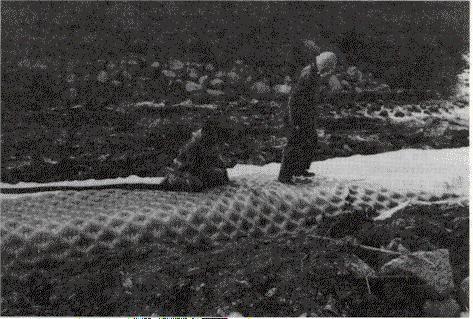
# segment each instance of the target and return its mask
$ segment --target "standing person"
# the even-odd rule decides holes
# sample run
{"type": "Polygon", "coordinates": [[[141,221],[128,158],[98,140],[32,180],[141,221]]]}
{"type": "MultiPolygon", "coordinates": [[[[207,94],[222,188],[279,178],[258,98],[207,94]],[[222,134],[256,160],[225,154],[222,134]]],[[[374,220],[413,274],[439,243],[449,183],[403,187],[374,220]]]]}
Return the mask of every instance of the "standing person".
{"type": "Polygon", "coordinates": [[[292,180],[293,176],[303,176],[308,177],[316,175],[308,171],[314,156],[317,143],[316,121],[316,107],[321,101],[321,94],[320,89],[323,83],[327,82],[330,76],[335,70],[337,60],[335,54],[331,52],[325,52],[318,54],[320,49],[311,42],[305,51],[310,53],[306,54],[309,64],[304,66],[301,71],[296,84],[292,89],[288,102],[287,118],[288,132],[288,142],[284,152],[278,180],[283,183],[293,184],[292,180]]]}

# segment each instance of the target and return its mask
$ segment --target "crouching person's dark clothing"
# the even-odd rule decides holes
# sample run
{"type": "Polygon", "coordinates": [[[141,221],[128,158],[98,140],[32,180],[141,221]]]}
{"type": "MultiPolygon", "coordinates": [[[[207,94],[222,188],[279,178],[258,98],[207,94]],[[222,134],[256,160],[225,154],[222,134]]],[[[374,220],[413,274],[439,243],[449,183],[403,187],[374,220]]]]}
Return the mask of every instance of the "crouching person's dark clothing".
{"type": "Polygon", "coordinates": [[[288,129],[288,141],[284,153],[279,178],[285,180],[289,179],[293,176],[310,168],[310,164],[314,159],[317,146],[316,115],[316,107],[320,102],[320,91],[321,80],[319,75],[315,66],[309,65],[302,70],[297,83],[293,88],[288,103],[288,121],[287,125],[288,129]]]}
{"type": "Polygon", "coordinates": [[[201,191],[207,188],[228,184],[229,180],[225,164],[218,154],[214,154],[214,146],[211,141],[207,141],[201,129],[193,133],[192,138],[180,150],[178,155],[174,160],[173,165],[167,169],[167,174],[162,184],[161,184],[165,190],[177,191],[196,192],[201,191]]]}

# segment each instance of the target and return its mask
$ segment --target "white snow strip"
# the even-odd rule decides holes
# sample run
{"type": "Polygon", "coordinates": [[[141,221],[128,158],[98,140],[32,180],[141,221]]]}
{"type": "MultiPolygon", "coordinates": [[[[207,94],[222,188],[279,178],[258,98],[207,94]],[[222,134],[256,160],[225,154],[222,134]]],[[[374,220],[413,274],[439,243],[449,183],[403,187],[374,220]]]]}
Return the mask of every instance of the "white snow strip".
{"type": "Polygon", "coordinates": [[[45,183],[27,182],[21,182],[14,184],[0,183],[0,189],[22,188],[45,187],[88,187],[95,186],[116,185],[139,184],[160,184],[164,178],[162,177],[141,177],[134,175],[123,178],[119,177],[119,178],[97,180],[95,179],[81,180],[54,182],[45,183]]]}
{"type": "MultiPolygon", "coordinates": [[[[0,183],[0,189],[23,188],[46,187],[88,187],[112,185],[146,184],[155,185],[160,184],[164,179],[164,177],[139,177],[135,175],[132,175],[124,178],[119,177],[119,178],[96,180],[95,179],[67,181],[44,183],[26,182],[22,182],[15,184],[0,183]]],[[[0,194],[0,200],[5,199],[14,199],[23,197],[40,196],[47,194],[53,194],[59,191],[47,191],[45,192],[11,194],[0,194]]]]}
{"type": "Polygon", "coordinates": [[[194,104],[191,100],[187,100],[180,103],[171,105],[167,105],[163,102],[157,103],[154,101],[144,101],[133,104],[137,107],[147,107],[159,109],[159,108],[164,109],[169,106],[174,107],[183,107],[194,108],[209,109],[213,110],[217,109],[217,105],[213,104],[194,104]]]}
{"type": "MultiPolygon", "coordinates": [[[[423,191],[436,193],[452,193],[460,195],[467,195],[469,190],[469,147],[464,148],[433,150],[409,149],[372,155],[356,155],[349,157],[331,159],[312,163],[310,170],[318,175],[339,180],[355,181],[379,185],[394,191],[423,191]]],[[[238,165],[228,171],[230,178],[245,176],[249,178],[259,178],[272,179],[276,178],[279,172],[280,164],[272,163],[261,167],[250,165],[238,165]]]]}
{"type": "Polygon", "coordinates": [[[140,107],[147,106],[145,107],[160,108],[164,108],[165,106],[165,104],[161,102],[162,103],[155,103],[155,101],[143,101],[135,104],[135,106],[140,107]]]}
{"type": "Polygon", "coordinates": [[[56,194],[61,192],[59,191],[48,191],[46,192],[37,192],[33,193],[15,194],[0,194],[0,201],[4,199],[15,199],[25,197],[33,197],[42,196],[48,194],[56,194]]]}
{"type": "MultiPolygon", "coordinates": [[[[409,149],[372,155],[357,155],[349,157],[328,159],[328,160],[312,163],[310,170],[320,176],[343,181],[378,185],[394,191],[411,191],[415,192],[422,191],[437,194],[450,193],[462,196],[468,195],[469,189],[469,147],[464,148],[432,150],[409,149]]],[[[0,183],[1,189],[16,188],[49,187],[54,186],[85,187],[124,184],[158,184],[162,182],[163,177],[140,177],[133,175],[125,178],[119,178],[98,180],[92,179],[80,181],[67,181],[47,183],[39,183],[21,182],[17,184],[0,183]]],[[[250,179],[276,180],[279,173],[280,163],[271,163],[263,166],[249,165],[238,165],[228,170],[230,179],[244,177],[250,179]]],[[[0,198],[7,198],[23,196],[31,196],[31,194],[1,194],[0,198]]]]}

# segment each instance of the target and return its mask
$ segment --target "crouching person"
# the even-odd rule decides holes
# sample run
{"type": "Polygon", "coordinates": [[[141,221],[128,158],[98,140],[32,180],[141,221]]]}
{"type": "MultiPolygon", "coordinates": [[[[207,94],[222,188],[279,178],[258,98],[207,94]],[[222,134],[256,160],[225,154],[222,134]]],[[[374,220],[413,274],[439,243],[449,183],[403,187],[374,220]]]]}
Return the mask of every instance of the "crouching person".
{"type": "Polygon", "coordinates": [[[167,168],[167,173],[165,178],[161,185],[164,190],[176,191],[197,192],[201,191],[205,189],[228,184],[229,180],[226,168],[228,166],[222,158],[221,153],[222,144],[230,137],[230,129],[224,126],[220,120],[212,119],[207,121],[203,127],[193,133],[190,139],[179,151],[178,155],[174,160],[172,165],[167,168]]]}

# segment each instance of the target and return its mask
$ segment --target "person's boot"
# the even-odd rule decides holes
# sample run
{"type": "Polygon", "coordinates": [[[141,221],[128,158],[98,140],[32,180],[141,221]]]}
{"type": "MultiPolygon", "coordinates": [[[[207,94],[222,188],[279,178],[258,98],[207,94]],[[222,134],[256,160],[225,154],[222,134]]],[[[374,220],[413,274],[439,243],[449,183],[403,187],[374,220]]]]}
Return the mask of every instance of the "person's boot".
{"type": "Polygon", "coordinates": [[[282,170],[279,175],[278,177],[278,181],[285,184],[289,184],[293,185],[295,184],[293,181],[293,174],[290,174],[289,172],[282,170]]]}
{"type": "Polygon", "coordinates": [[[291,185],[295,185],[294,180],[293,182],[292,176],[290,177],[283,176],[279,176],[278,179],[278,181],[282,183],[291,185]]]}
{"type": "Polygon", "coordinates": [[[296,176],[311,177],[315,176],[316,174],[312,172],[306,171],[308,170],[304,170],[300,172],[299,171],[296,175],[295,173],[296,176]]]}

